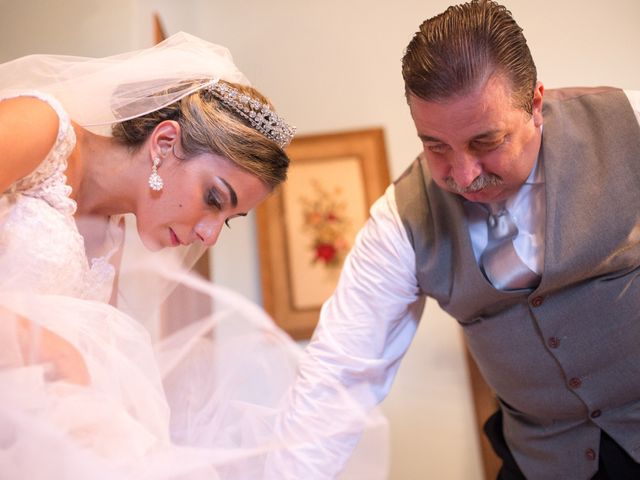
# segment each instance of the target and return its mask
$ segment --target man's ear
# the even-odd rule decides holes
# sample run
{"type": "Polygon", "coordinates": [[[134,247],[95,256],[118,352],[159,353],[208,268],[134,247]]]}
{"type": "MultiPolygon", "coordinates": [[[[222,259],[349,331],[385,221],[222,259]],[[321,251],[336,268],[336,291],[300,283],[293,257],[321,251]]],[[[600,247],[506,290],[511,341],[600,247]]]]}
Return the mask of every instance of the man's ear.
{"type": "Polygon", "coordinates": [[[165,158],[179,142],[180,138],[180,125],[175,120],[165,120],[158,124],[151,133],[149,146],[152,157],[158,157],[162,162],[165,158]]]}
{"type": "Polygon", "coordinates": [[[542,113],[544,90],[544,85],[539,80],[534,87],[533,98],[533,105],[532,112],[535,126],[538,127],[543,124],[543,117],[542,113]]]}

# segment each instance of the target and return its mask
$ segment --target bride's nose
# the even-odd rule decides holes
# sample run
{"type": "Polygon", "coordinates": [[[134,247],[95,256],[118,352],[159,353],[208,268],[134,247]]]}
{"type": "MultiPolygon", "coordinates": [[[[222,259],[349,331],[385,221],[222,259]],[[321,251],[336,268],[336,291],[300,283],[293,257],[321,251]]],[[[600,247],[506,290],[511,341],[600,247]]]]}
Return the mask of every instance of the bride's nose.
{"type": "Polygon", "coordinates": [[[223,222],[217,219],[206,219],[197,223],[195,227],[194,226],[194,231],[199,239],[201,240],[206,247],[210,247],[214,245],[218,238],[222,228],[223,222]]]}

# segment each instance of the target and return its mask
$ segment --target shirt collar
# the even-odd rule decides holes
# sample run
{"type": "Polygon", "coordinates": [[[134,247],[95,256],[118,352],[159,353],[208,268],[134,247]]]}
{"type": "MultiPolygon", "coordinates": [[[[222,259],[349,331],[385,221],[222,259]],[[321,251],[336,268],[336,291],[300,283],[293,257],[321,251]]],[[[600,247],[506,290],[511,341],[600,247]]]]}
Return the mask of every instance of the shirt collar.
{"type": "Polygon", "coordinates": [[[540,150],[533,167],[529,175],[523,184],[527,185],[544,184],[544,168],[542,160],[541,150],[540,150]]]}

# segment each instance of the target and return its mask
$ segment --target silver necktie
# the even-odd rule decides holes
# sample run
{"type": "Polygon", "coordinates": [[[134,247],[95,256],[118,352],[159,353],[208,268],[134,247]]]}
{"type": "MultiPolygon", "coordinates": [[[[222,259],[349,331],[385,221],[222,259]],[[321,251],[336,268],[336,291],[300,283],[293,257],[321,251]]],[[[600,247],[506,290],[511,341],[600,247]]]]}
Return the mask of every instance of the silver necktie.
{"type": "Polygon", "coordinates": [[[487,221],[488,237],[487,246],[481,256],[480,262],[483,271],[488,279],[497,289],[508,290],[532,288],[538,285],[540,276],[531,270],[521,259],[516,252],[512,241],[517,236],[518,230],[510,214],[505,208],[504,203],[488,205],[489,213],[487,221]]]}

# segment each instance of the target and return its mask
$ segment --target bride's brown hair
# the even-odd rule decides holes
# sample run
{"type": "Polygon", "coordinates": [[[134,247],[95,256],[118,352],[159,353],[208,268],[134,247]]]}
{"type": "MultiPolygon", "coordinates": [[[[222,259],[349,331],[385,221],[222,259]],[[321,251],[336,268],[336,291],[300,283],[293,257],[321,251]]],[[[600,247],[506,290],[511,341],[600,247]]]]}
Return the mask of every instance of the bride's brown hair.
{"type": "MultiPolygon", "coordinates": [[[[180,124],[182,151],[187,159],[192,156],[205,153],[213,153],[223,156],[259,178],[272,189],[285,180],[289,159],[281,147],[274,141],[264,136],[253,128],[248,121],[239,115],[221,101],[207,88],[203,88],[163,108],[141,116],[112,125],[112,135],[119,142],[135,149],[140,147],[159,123],[165,120],[174,120],[180,124]]],[[[268,99],[252,87],[222,81],[219,81],[262,103],[270,106],[268,99]]]]}

